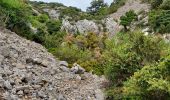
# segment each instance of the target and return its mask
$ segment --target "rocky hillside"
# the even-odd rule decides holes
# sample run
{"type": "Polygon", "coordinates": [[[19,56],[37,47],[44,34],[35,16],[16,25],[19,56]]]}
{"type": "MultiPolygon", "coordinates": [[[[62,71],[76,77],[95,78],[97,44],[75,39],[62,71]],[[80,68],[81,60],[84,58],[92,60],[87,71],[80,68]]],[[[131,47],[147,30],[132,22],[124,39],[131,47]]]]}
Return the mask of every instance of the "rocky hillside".
{"type": "Polygon", "coordinates": [[[114,13],[110,15],[109,16],[106,20],[105,24],[106,22],[106,25],[107,31],[112,34],[114,34],[118,32],[122,29],[123,29],[123,27],[119,25],[120,21],[120,17],[124,15],[125,15],[125,13],[131,10],[134,10],[136,14],[137,13],[144,12],[140,14],[139,13],[138,19],[139,17],[138,21],[139,19],[139,23],[143,21],[143,23],[147,24],[148,20],[148,16],[143,14],[144,13],[148,13],[150,9],[150,5],[146,3],[142,3],[141,0],[127,0],[125,4],[126,5],[124,5],[121,7],[114,13]]]}
{"type": "Polygon", "coordinates": [[[149,12],[150,8],[150,5],[146,3],[142,3],[141,0],[127,0],[124,6],[120,7],[117,11],[117,12],[114,13],[109,16],[115,19],[115,20],[119,20],[122,15],[123,15],[130,10],[134,10],[137,14],[138,13],[141,11],[149,12]]]}
{"type": "MultiPolygon", "coordinates": [[[[131,10],[133,10],[137,13],[144,11],[145,13],[149,12],[150,6],[150,5],[146,3],[142,3],[141,0],[127,0],[123,6],[119,8],[116,12],[107,16],[104,17],[106,18],[99,20],[93,19],[87,20],[88,18],[89,17],[85,16],[86,14],[85,12],[77,11],[76,16],[73,15],[68,13],[63,15],[63,9],[67,9],[67,7],[63,6],[62,7],[58,6],[52,7],[48,7],[52,4],[46,4],[46,6],[43,6],[39,4],[38,6],[33,5],[37,10],[37,8],[40,9],[43,13],[43,11],[47,13],[51,18],[55,18],[59,19],[59,15],[62,19],[62,24],[61,29],[62,31],[66,31],[68,33],[82,33],[82,34],[90,32],[94,32],[99,34],[100,33],[107,32],[112,35],[120,31],[122,28],[119,24],[120,21],[119,20],[121,16],[125,15],[125,13],[131,10]],[[77,16],[81,17],[82,18],[77,18],[77,16]],[[75,19],[76,17],[76,21],[75,19]],[[85,17],[82,17],[83,16],[85,17]]],[[[144,20],[147,21],[148,19],[144,20]]],[[[74,13],[73,11],[72,13],[74,13]]]]}
{"type": "Polygon", "coordinates": [[[78,64],[74,64],[71,69],[67,68],[68,64],[64,61],[59,61],[54,58],[51,54],[47,52],[45,48],[38,44],[25,39],[6,29],[0,28],[0,85],[1,89],[0,90],[0,94],[1,100],[57,100],[103,100],[104,98],[102,90],[100,88],[101,84],[104,79],[86,72],[83,68],[81,68],[78,64]]]}
{"type": "Polygon", "coordinates": [[[87,10],[87,12],[82,12],[81,10],[74,7],[67,7],[58,3],[32,2],[28,0],[0,0],[0,100],[170,100],[170,73],[169,69],[170,61],[170,45],[169,41],[170,25],[170,0],[116,0],[109,6],[103,2],[105,0],[93,0],[87,10]]]}

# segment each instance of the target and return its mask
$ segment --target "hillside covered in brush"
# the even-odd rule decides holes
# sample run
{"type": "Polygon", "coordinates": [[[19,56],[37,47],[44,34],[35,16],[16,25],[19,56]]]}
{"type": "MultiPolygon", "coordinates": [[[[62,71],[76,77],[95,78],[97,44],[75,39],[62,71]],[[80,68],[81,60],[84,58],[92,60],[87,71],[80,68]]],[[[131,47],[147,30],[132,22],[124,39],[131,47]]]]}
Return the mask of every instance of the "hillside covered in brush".
{"type": "MultiPolygon", "coordinates": [[[[75,7],[68,7],[60,3],[49,3],[24,0],[0,0],[0,25],[3,31],[7,29],[15,33],[21,37],[40,44],[46,48],[53,56],[48,56],[48,57],[62,61],[64,67],[58,68],[65,71],[61,71],[61,80],[52,78],[56,81],[65,82],[65,81],[72,85],[76,82],[76,84],[80,84],[76,89],[69,87],[73,92],[69,92],[69,89],[63,93],[61,84],[55,83],[60,85],[57,89],[61,91],[56,95],[65,98],[60,100],[68,100],[72,97],[76,100],[133,100],[170,100],[170,73],[169,69],[170,43],[170,0],[115,0],[110,6],[102,0],[93,0],[85,12],[75,7]],[[80,92],[81,97],[76,95],[76,91],[80,92]],[[69,74],[69,78],[65,76],[69,74]],[[91,91],[89,87],[93,87],[91,91]],[[90,83],[91,80],[94,84],[90,83]],[[63,94],[63,97],[59,94],[63,94]],[[96,89],[99,91],[94,91],[96,89]],[[83,90],[85,90],[84,95],[83,90]],[[89,95],[88,90],[90,90],[89,95]]],[[[52,66],[42,62],[44,61],[39,62],[34,59],[26,62],[26,64],[31,63],[35,66],[47,67],[49,72],[52,73],[49,67],[52,66]]],[[[38,53],[31,53],[29,49],[33,47],[28,47],[28,51],[30,56],[44,54],[42,53],[48,54],[47,52],[39,51],[32,51],[38,53]]],[[[15,84],[9,88],[1,86],[0,87],[9,93],[14,93],[10,91],[16,86],[15,84]]],[[[13,56],[5,56],[9,64],[12,60],[13,56]]],[[[51,84],[55,90],[56,86],[48,80],[42,82],[51,84]]],[[[2,31],[0,39],[5,33],[12,33],[10,32],[2,31]]],[[[1,63],[0,67],[4,68],[4,65],[9,65],[1,63]]],[[[41,74],[44,75],[41,68],[35,70],[40,70],[41,74]]],[[[3,74],[1,78],[8,80],[3,74]]],[[[2,38],[3,42],[9,38],[2,38]]],[[[3,45],[11,45],[7,42],[3,45]]],[[[55,65],[53,69],[55,69],[59,65],[55,65]]],[[[59,73],[52,75],[57,77],[59,73]]],[[[20,41],[19,43],[22,43],[19,39],[14,42],[20,41]]],[[[26,84],[24,80],[21,84],[26,84]]],[[[9,87],[13,83],[8,83],[9,87]]],[[[39,99],[47,98],[45,96],[39,99]]],[[[49,86],[41,86],[47,88],[49,86]]],[[[48,90],[40,90],[43,92],[48,90]]],[[[21,50],[22,54],[25,51],[21,50]]],[[[11,36],[9,34],[5,37],[11,36]]],[[[27,41],[20,39],[24,42],[27,41]]],[[[15,73],[14,69],[11,70],[15,73]]],[[[51,94],[46,95],[50,96],[51,94]]]]}

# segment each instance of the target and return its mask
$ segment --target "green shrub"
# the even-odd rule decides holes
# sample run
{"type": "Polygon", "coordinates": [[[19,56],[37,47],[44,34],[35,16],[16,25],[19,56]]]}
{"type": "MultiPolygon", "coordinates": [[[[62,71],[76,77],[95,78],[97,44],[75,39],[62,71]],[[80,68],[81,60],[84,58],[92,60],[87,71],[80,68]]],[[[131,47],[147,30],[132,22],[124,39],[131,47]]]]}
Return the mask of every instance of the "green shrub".
{"type": "Polygon", "coordinates": [[[67,16],[72,17],[68,20],[75,21],[77,21],[81,19],[82,15],[83,17],[84,15],[83,11],[82,13],[81,10],[75,7],[66,7],[68,8],[61,9],[60,19],[61,19],[67,16]]]}
{"type": "MultiPolygon", "coordinates": [[[[134,72],[135,72],[141,69],[144,65],[148,65],[153,64],[159,61],[161,57],[167,55],[168,45],[164,43],[164,41],[160,38],[152,36],[144,36],[143,33],[139,32],[136,32],[132,33],[123,33],[119,34],[115,37],[112,39],[107,41],[106,44],[106,49],[103,55],[104,57],[105,63],[104,61],[105,71],[105,75],[109,80],[111,85],[109,86],[114,87],[112,96],[110,93],[109,93],[112,98],[122,98],[120,89],[121,91],[124,82],[134,74],[134,72]],[[118,89],[119,90],[114,90],[114,89],[118,89]]],[[[110,88],[109,91],[111,91],[110,88]]]]}
{"type": "Polygon", "coordinates": [[[44,41],[42,44],[48,49],[55,48],[61,47],[60,46],[63,41],[63,37],[67,34],[64,32],[56,32],[58,33],[54,33],[50,35],[51,34],[47,34],[43,37],[44,41]]]}
{"type": "MultiPolygon", "coordinates": [[[[157,8],[162,4],[163,0],[151,0],[151,4],[152,8],[155,8],[153,9],[157,8]]],[[[164,0],[164,1],[165,1],[166,0],[164,0]]]]}
{"type": "Polygon", "coordinates": [[[123,92],[124,92],[126,98],[127,98],[131,97],[136,98],[136,96],[140,96],[141,98],[141,100],[169,100],[170,98],[170,72],[169,68],[170,64],[170,56],[169,56],[164,59],[164,60],[157,64],[156,65],[148,66],[143,67],[142,69],[134,73],[134,75],[124,84],[124,88],[123,92]]]}
{"type": "Polygon", "coordinates": [[[66,44],[67,45],[56,48],[56,50],[54,54],[54,55],[60,59],[60,60],[64,60],[68,62],[70,64],[72,64],[78,61],[79,60],[84,61],[85,59],[85,61],[89,60],[91,56],[90,51],[87,50],[85,51],[78,49],[79,48],[75,45],[72,45],[70,46],[66,44]]]}
{"type": "Polygon", "coordinates": [[[25,4],[23,0],[0,0],[0,5],[4,7],[4,8],[11,9],[12,8],[19,9],[25,5],[25,4]]]}
{"type": "Polygon", "coordinates": [[[11,30],[12,31],[16,32],[19,35],[25,37],[29,39],[32,39],[33,38],[33,34],[28,23],[29,23],[29,16],[31,15],[31,11],[29,7],[25,1],[23,0],[0,0],[0,14],[2,17],[0,19],[3,26],[11,30]]]}
{"type": "Polygon", "coordinates": [[[170,0],[164,0],[162,4],[161,3],[160,8],[166,10],[170,10],[170,0]]]}
{"type": "Polygon", "coordinates": [[[60,20],[49,20],[46,24],[48,33],[52,34],[58,32],[59,31],[62,24],[60,20]]]}
{"type": "Polygon", "coordinates": [[[42,23],[46,23],[49,19],[49,18],[46,14],[42,14],[38,16],[38,21],[42,23]]]}
{"type": "Polygon", "coordinates": [[[95,15],[100,12],[100,10],[108,6],[106,5],[108,4],[104,3],[104,0],[95,0],[91,2],[91,6],[87,8],[87,12],[93,15],[95,15]]]}
{"type": "Polygon", "coordinates": [[[155,11],[155,10],[151,12],[149,16],[149,22],[151,27],[153,28],[154,32],[164,34],[165,33],[169,33],[170,32],[169,28],[170,26],[170,11],[168,10],[159,10],[155,11]]]}
{"type": "Polygon", "coordinates": [[[126,32],[128,30],[127,27],[128,26],[130,26],[133,20],[134,21],[136,18],[137,20],[137,15],[136,14],[133,10],[129,10],[131,11],[126,12],[126,14],[120,17],[120,21],[121,19],[120,24],[121,25],[123,25],[126,32]]]}

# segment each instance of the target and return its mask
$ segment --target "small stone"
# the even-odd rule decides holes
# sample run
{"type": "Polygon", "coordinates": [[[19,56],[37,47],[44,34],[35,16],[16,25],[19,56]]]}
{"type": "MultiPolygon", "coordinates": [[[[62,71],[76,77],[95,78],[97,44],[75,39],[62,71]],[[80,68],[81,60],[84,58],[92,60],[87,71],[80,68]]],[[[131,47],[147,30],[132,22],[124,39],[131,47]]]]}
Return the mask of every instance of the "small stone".
{"type": "MultiPolygon", "coordinates": [[[[35,97],[36,98],[37,94],[38,93],[32,93],[32,97],[34,98],[35,97]]],[[[35,99],[35,100],[36,100],[36,99],[35,99]]]]}
{"type": "Polygon", "coordinates": [[[16,90],[23,90],[31,88],[31,86],[27,85],[23,85],[25,86],[18,86],[17,85],[16,90]]]}
{"type": "Polygon", "coordinates": [[[49,62],[45,60],[43,60],[41,64],[45,67],[49,66],[49,62]]]}
{"type": "Polygon", "coordinates": [[[9,81],[8,80],[4,82],[4,86],[9,90],[13,89],[12,88],[12,87],[9,81]]]}
{"type": "Polygon", "coordinates": [[[19,98],[15,95],[11,94],[11,100],[19,100],[19,98]]]}
{"type": "Polygon", "coordinates": [[[59,94],[57,98],[57,100],[65,100],[63,95],[61,94],[59,94]]]}
{"type": "Polygon", "coordinates": [[[81,78],[78,74],[76,77],[76,80],[81,80],[81,78]]]}
{"type": "Polygon", "coordinates": [[[66,66],[61,66],[60,69],[65,72],[69,72],[69,68],[65,67],[66,66]]]}
{"type": "Polygon", "coordinates": [[[16,63],[16,67],[20,69],[25,69],[25,65],[21,64],[22,63],[18,63],[17,65],[16,63]]]}
{"type": "Polygon", "coordinates": [[[12,94],[16,94],[16,90],[17,92],[16,88],[13,88],[12,90],[12,94]]]}
{"type": "Polygon", "coordinates": [[[4,87],[4,83],[5,81],[0,75],[0,86],[3,87],[4,87]]]}
{"type": "Polygon", "coordinates": [[[60,60],[59,65],[62,66],[68,67],[68,63],[65,61],[61,61],[60,60]]]}
{"type": "MultiPolygon", "coordinates": [[[[0,67],[0,74],[4,74],[5,73],[3,68],[0,67]]],[[[1,66],[1,65],[0,64],[0,66],[1,66]]]]}
{"type": "Polygon", "coordinates": [[[15,81],[16,84],[18,84],[22,83],[21,79],[17,78],[15,81]]]}
{"type": "Polygon", "coordinates": [[[82,74],[81,77],[81,79],[84,80],[88,79],[89,75],[88,77],[88,74],[84,73],[86,74],[82,74]]]}
{"type": "Polygon", "coordinates": [[[13,79],[9,79],[10,84],[13,85],[15,84],[15,81],[13,79]]]}
{"type": "Polygon", "coordinates": [[[82,73],[82,75],[85,71],[85,69],[80,66],[79,67],[79,73],[82,73]]]}
{"type": "Polygon", "coordinates": [[[76,74],[83,74],[85,71],[85,69],[81,67],[81,66],[76,63],[74,63],[72,69],[71,67],[71,72],[75,73],[76,74]]]}
{"type": "Polygon", "coordinates": [[[9,47],[4,47],[3,49],[2,47],[1,54],[2,55],[5,57],[8,57],[10,53],[10,51],[9,47]]]}
{"type": "Polygon", "coordinates": [[[31,91],[29,89],[25,89],[24,92],[26,94],[27,94],[31,91]]]}
{"type": "Polygon", "coordinates": [[[4,99],[6,100],[10,100],[10,93],[9,92],[5,92],[4,94],[3,92],[4,99]]]}
{"type": "Polygon", "coordinates": [[[98,89],[96,90],[95,91],[96,100],[103,100],[104,96],[102,91],[98,89]]]}
{"type": "Polygon", "coordinates": [[[24,94],[23,91],[21,91],[21,90],[16,93],[19,95],[23,95],[24,94]]]}
{"type": "Polygon", "coordinates": [[[47,97],[46,96],[46,95],[43,91],[39,91],[38,93],[38,97],[39,96],[43,98],[47,97]]]}
{"type": "Polygon", "coordinates": [[[34,85],[33,87],[34,89],[38,89],[41,88],[41,85],[34,85]]]}
{"type": "Polygon", "coordinates": [[[26,67],[26,68],[30,69],[34,67],[30,65],[26,67]]]}
{"type": "Polygon", "coordinates": [[[69,70],[72,70],[70,71],[74,73],[78,72],[78,66],[74,66],[69,70]]]}
{"type": "Polygon", "coordinates": [[[0,64],[3,62],[4,56],[0,55],[0,64]]]}

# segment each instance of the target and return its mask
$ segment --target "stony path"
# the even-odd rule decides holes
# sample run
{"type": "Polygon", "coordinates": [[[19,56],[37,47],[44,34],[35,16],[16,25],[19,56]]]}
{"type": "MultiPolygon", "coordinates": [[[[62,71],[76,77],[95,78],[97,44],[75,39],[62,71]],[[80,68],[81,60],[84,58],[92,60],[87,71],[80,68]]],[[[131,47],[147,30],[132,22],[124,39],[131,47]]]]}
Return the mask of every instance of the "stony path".
{"type": "Polygon", "coordinates": [[[100,88],[100,84],[102,83],[104,79],[92,74],[84,72],[81,75],[73,73],[70,69],[65,66],[61,65],[61,62],[57,60],[49,53],[48,53],[46,49],[39,44],[30,41],[22,38],[15,34],[7,30],[0,28],[0,92],[0,100],[41,100],[104,100],[104,94],[100,88]]]}

